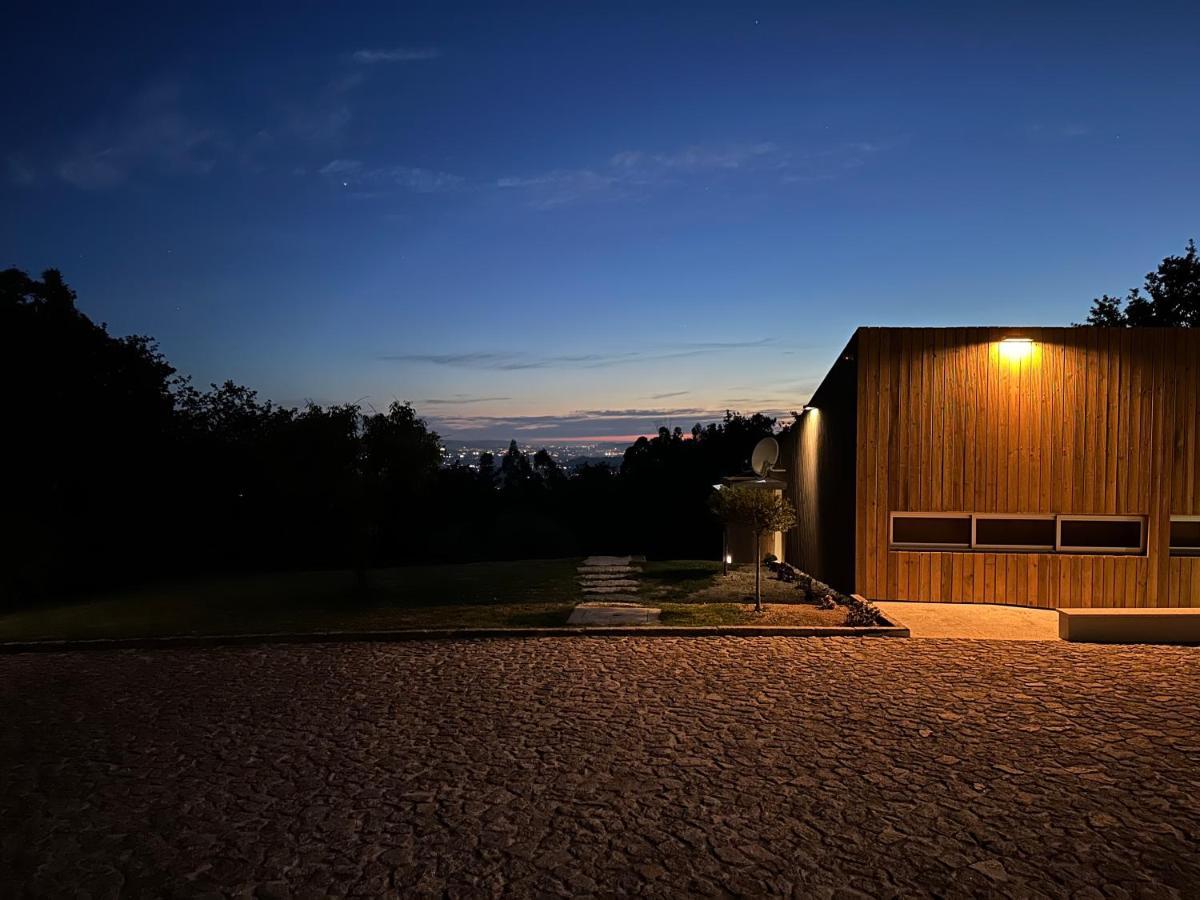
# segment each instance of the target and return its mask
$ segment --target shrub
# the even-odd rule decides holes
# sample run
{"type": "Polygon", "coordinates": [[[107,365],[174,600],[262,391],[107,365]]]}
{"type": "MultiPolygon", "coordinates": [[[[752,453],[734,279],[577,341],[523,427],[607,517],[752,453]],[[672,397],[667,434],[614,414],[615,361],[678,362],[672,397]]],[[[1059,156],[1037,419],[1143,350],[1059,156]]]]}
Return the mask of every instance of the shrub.
{"type": "Polygon", "coordinates": [[[845,606],[851,604],[851,598],[837,591],[830,586],[806,573],[794,570],[796,574],[794,580],[798,589],[805,595],[805,599],[810,602],[819,603],[826,597],[832,598],[835,604],[845,606]]]}
{"type": "Polygon", "coordinates": [[[797,569],[785,562],[779,562],[773,568],[777,579],[787,583],[791,583],[795,581],[800,574],[797,569]]]}
{"type": "Polygon", "coordinates": [[[869,627],[881,624],[882,615],[880,610],[870,602],[851,597],[850,602],[847,606],[847,613],[845,625],[852,627],[869,627]]]}

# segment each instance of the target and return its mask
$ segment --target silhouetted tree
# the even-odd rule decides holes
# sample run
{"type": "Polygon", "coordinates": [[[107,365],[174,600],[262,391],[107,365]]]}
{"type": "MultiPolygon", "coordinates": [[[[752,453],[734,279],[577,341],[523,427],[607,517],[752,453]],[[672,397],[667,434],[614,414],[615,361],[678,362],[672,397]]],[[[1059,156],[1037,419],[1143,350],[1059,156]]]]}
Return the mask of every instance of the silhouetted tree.
{"type": "Polygon", "coordinates": [[[1147,274],[1142,288],[1131,288],[1124,301],[1106,294],[1094,300],[1086,324],[1094,326],[1127,327],[1152,326],[1181,327],[1200,327],[1200,258],[1194,240],[1189,240],[1184,255],[1165,257],[1155,271],[1147,274]]]}
{"type": "Polygon", "coordinates": [[[495,486],[496,471],[494,454],[484,451],[479,454],[478,463],[478,476],[481,483],[490,488],[495,486]]]}
{"type": "Polygon", "coordinates": [[[510,441],[510,446],[501,459],[501,467],[500,471],[503,490],[510,493],[519,493],[527,487],[533,475],[533,471],[527,454],[520,450],[515,439],[510,441]]]}
{"type": "Polygon", "coordinates": [[[114,338],[75,307],[76,296],[56,270],[47,270],[39,281],[14,268],[0,272],[0,408],[5,418],[4,514],[0,519],[0,602],[14,603],[54,589],[111,581],[115,573],[136,564],[151,565],[172,547],[173,537],[164,518],[170,501],[164,486],[172,473],[166,455],[174,404],[170,389],[173,370],[147,336],[114,338]]]}
{"type": "Polygon", "coordinates": [[[564,476],[562,470],[546,449],[542,448],[535,453],[533,459],[533,467],[534,471],[545,485],[552,486],[561,480],[564,476]]]}
{"type": "Polygon", "coordinates": [[[409,403],[393,402],[386,412],[363,417],[362,438],[362,488],[364,506],[362,539],[368,562],[393,561],[402,558],[412,558],[417,548],[428,548],[430,536],[420,512],[432,502],[431,492],[442,460],[440,437],[428,428],[409,403]]]}

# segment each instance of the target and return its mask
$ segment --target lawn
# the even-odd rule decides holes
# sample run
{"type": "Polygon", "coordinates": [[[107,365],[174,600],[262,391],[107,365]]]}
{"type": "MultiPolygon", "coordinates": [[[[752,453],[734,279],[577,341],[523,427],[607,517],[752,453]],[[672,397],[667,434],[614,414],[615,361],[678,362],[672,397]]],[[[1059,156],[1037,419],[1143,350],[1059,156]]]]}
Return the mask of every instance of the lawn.
{"type": "Polygon", "coordinates": [[[689,560],[648,562],[643,571],[641,600],[662,610],[661,623],[668,625],[768,625],[839,626],[845,624],[845,609],[822,610],[810,603],[802,602],[794,585],[778,581],[764,568],[762,573],[761,590],[766,610],[760,615],[753,610],[754,570],[752,566],[731,568],[728,574],[723,576],[720,562],[689,560]]]}
{"type": "Polygon", "coordinates": [[[419,566],[372,570],[368,599],[354,598],[350,571],[273,573],[159,584],[0,616],[0,641],[156,636],[174,634],[225,634],[392,629],[413,627],[496,626],[547,626],[564,624],[579,596],[575,558],[419,566]]]}
{"type": "MultiPolygon", "coordinates": [[[[150,637],[167,635],[378,630],[431,627],[564,626],[580,594],[576,573],[578,558],[472,563],[378,569],[370,572],[368,598],[354,597],[352,573],[345,571],[270,573],[166,583],[81,598],[74,601],[0,615],[0,641],[150,637]]],[[[645,562],[640,579],[639,601],[660,608],[664,625],[842,625],[845,610],[822,611],[810,604],[798,602],[798,591],[763,574],[763,595],[768,609],[761,616],[752,610],[753,568],[738,568],[722,576],[720,563],[700,559],[645,562]]]]}

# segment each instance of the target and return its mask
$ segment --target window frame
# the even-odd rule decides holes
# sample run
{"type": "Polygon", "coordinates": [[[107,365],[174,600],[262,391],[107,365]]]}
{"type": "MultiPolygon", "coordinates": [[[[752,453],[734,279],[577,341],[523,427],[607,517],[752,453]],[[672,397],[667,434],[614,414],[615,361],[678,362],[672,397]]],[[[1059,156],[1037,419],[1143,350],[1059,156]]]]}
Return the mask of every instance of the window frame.
{"type": "Polygon", "coordinates": [[[1055,552],[1066,554],[1112,555],[1135,556],[1146,555],[1148,547],[1147,535],[1148,527],[1147,517],[1139,515],[1113,515],[1063,514],[1057,516],[1055,552]],[[1062,525],[1063,521],[1134,522],[1139,524],[1139,542],[1139,547],[1079,546],[1062,544],[1062,525]]]}
{"type": "Polygon", "coordinates": [[[1200,546],[1179,546],[1170,543],[1170,536],[1171,526],[1176,522],[1200,522],[1200,515],[1192,514],[1171,514],[1168,521],[1168,555],[1175,557],[1200,557],[1200,546]]]}
{"type": "Polygon", "coordinates": [[[1052,552],[1056,550],[1059,534],[1058,516],[1051,514],[990,513],[972,513],[971,545],[970,549],[986,552],[1052,552]],[[977,523],[980,518],[991,520],[999,519],[1045,521],[1054,523],[1055,538],[1053,543],[1047,544],[980,544],[977,539],[977,523]]]}
{"type": "Polygon", "coordinates": [[[890,511],[889,516],[888,538],[890,547],[907,550],[968,550],[973,549],[971,543],[931,543],[899,542],[895,541],[895,521],[897,517],[908,518],[961,519],[966,519],[970,524],[971,541],[974,537],[974,529],[973,514],[962,512],[922,512],[890,511]]]}
{"type": "MultiPolygon", "coordinates": [[[[1140,514],[980,513],[953,511],[939,512],[892,510],[888,513],[888,551],[1012,553],[1046,553],[1073,555],[1145,557],[1149,555],[1149,516],[1140,514]],[[980,518],[988,520],[997,519],[1009,519],[1054,521],[1055,539],[1053,545],[1023,545],[979,544],[977,540],[977,522],[980,518]],[[1063,521],[1106,522],[1133,522],[1139,525],[1140,547],[1083,546],[1068,545],[1062,543],[1062,525],[1063,521]],[[895,523],[897,518],[965,519],[970,521],[970,543],[897,542],[895,538],[895,523]]],[[[1168,553],[1175,556],[1200,556],[1200,548],[1172,547],[1168,553]]],[[[1200,515],[1170,516],[1170,521],[1200,521],[1200,515]]]]}

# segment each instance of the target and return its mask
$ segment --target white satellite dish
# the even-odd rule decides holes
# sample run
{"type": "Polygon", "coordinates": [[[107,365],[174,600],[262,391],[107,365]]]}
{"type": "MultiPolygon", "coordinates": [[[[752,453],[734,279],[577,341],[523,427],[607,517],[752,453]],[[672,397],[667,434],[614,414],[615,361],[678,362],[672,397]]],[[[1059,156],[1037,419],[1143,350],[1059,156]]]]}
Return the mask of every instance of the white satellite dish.
{"type": "Polygon", "coordinates": [[[779,455],[780,449],[777,441],[772,437],[765,437],[756,444],[751,457],[751,466],[754,472],[761,478],[767,478],[779,455]]]}

